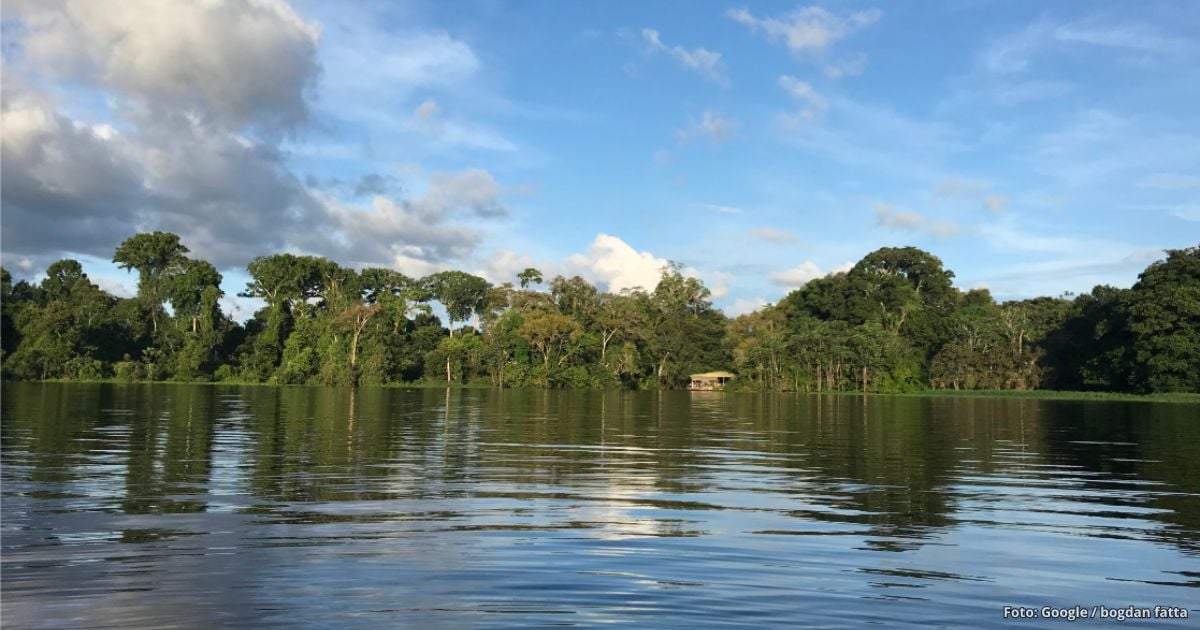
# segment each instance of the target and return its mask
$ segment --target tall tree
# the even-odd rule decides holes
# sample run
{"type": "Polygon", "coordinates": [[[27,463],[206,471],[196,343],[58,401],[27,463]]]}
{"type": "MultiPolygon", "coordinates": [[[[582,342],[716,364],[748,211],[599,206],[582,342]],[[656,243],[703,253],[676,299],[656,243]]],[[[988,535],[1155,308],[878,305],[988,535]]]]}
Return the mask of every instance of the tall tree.
{"type": "Polygon", "coordinates": [[[541,284],[543,281],[543,275],[541,271],[535,268],[529,267],[517,274],[517,277],[521,288],[524,289],[533,284],[541,284]]]}
{"type": "Polygon", "coordinates": [[[120,268],[128,270],[136,269],[139,274],[138,295],[150,309],[154,334],[158,333],[159,321],[163,314],[162,304],[165,298],[166,282],[169,275],[181,262],[189,251],[180,241],[180,237],[174,233],[156,231],[151,233],[140,233],[124,241],[115,251],[113,260],[120,268]]]}
{"type": "Polygon", "coordinates": [[[212,302],[211,297],[206,300],[206,292],[211,294],[210,289],[215,289],[217,299],[224,293],[220,291],[221,275],[211,263],[202,260],[184,259],[179,264],[175,273],[168,277],[165,289],[165,296],[170,303],[177,318],[184,318],[189,322],[192,334],[199,332],[200,321],[205,315],[205,306],[210,310],[216,305],[207,302],[212,302]]]}
{"type": "MultiPolygon", "coordinates": [[[[426,277],[423,282],[435,299],[441,303],[447,314],[449,334],[453,338],[454,322],[465,321],[481,312],[485,307],[490,285],[485,279],[460,271],[444,271],[426,277]]],[[[447,383],[452,380],[450,355],[447,354],[445,366],[447,383]]]]}
{"type": "Polygon", "coordinates": [[[1134,336],[1133,347],[1137,361],[1137,386],[1144,391],[1167,392],[1200,391],[1200,245],[1183,249],[1167,250],[1167,259],[1151,264],[1139,277],[1131,292],[1129,308],[1129,327],[1134,336]]]}

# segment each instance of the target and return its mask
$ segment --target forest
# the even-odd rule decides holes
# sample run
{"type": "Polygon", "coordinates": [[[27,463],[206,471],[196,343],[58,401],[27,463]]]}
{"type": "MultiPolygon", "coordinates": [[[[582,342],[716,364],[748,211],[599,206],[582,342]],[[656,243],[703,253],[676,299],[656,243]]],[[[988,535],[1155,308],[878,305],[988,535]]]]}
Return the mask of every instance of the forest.
{"type": "Polygon", "coordinates": [[[7,269],[2,272],[2,369],[4,379],[162,381],[341,385],[423,383],[473,384],[508,387],[669,389],[683,387],[692,373],[724,368],[736,372],[735,389],[769,391],[1065,390],[1148,393],[1200,391],[1200,246],[1171,251],[1145,269],[1131,289],[1098,286],[1086,294],[997,302],[986,289],[959,290],[938,257],[914,247],[885,247],[868,254],[846,272],[814,280],[759,311],[731,319],[713,306],[709,289],[675,263],[663,268],[657,287],[606,293],[579,277],[548,279],[531,267],[499,286],[463,271],[446,271],[415,279],[386,268],[351,269],[322,257],[279,254],[256,257],[247,267],[252,280],[239,295],[261,299],[266,304],[243,325],[220,310],[222,274],[208,262],[191,256],[177,234],[157,232],[136,234],[117,246],[112,261],[138,277],[136,297],[118,298],[98,288],[75,259],[51,263],[40,283],[14,282],[7,269]]]}

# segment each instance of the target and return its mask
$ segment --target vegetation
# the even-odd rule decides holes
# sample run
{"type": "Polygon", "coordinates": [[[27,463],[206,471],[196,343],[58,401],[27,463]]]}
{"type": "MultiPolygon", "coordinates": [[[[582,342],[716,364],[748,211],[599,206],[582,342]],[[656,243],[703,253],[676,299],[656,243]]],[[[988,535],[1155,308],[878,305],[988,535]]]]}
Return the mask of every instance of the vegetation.
{"type": "Polygon", "coordinates": [[[1167,258],[1149,266],[1130,290],[1098,285],[1090,294],[997,303],[985,289],[959,291],[939,258],[914,247],[884,248],[868,254],[849,271],[814,280],[770,307],[731,320],[712,306],[710,291],[676,265],[667,266],[655,288],[603,293],[580,277],[545,279],[531,267],[500,287],[462,271],[447,271],[416,279],[382,268],[349,269],[325,258],[279,254],[255,258],[247,267],[252,280],[240,295],[262,299],[265,304],[244,326],[220,311],[221,275],[209,262],[192,258],[176,234],[157,232],[132,236],[117,248],[112,261],[138,275],[138,295],[121,300],[97,288],[74,259],[52,263],[40,284],[16,282],[3,270],[2,355],[4,377],[13,379],[226,381],[254,383],[347,385],[431,382],[511,387],[672,389],[686,384],[690,373],[720,369],[736,370],[735,389],[781,391],[1066,390],[1137,393],[1200,392],[1200,246],[1167,252],[1167,258]]]}

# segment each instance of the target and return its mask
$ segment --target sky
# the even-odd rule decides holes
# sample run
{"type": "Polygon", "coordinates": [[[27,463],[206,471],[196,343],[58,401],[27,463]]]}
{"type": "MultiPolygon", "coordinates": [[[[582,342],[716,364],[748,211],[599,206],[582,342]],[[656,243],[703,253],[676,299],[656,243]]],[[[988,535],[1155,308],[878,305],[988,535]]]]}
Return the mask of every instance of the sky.
{"type": "Polygon", "coordinates": [[[673,260],[704,281],[718,306],[733,316],[773,302],[812,279],[847,267],[878,247],[914,245],[939,256],[962,288],[987,287],[998,300],[1086,292],[1099,283],[1126,287],[1165,250],[1200,243],[1200,3],[962,1],[906,3],[576,2],[333,2],[265,0],[6,1],[3,6],[0,165],[0,259],[16,278],[33,278],[59,257],[77,258],[101,288],[131,296],[137,278],[109,262],[116,245],[138,231],[168,230],[223,272],[226,310],[245,320],[257,303],[235,296],[248,280],[244,265],[255,256],[281,252],[327,256],[350,267],[385,266],[414,276],[460,268],[500,284],[530,265],[551,276],[579,274],[606,290],[655,285],[661,266],[673,260]]]}

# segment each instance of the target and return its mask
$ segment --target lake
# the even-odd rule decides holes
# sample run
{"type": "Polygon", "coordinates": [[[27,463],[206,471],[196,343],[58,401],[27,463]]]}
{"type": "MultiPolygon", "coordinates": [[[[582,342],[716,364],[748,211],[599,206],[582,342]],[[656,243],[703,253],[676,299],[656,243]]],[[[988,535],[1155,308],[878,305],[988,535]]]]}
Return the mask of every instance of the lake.
{"type": "Polygon", "coordinates": [[[597,392],[6,383],[2,393],[2,617],[9,627],[473,627],[624,624],[638,627],[927,625],[1046,627],[1041,615],[1106,614],[1094,624],[1112,625],[1116,614],[1190,614],[1190,619],[1130,619],[1123,627],[1196,626],[1200,608],[1200,405],[1136,402],[663,392],[597,392]]]}

